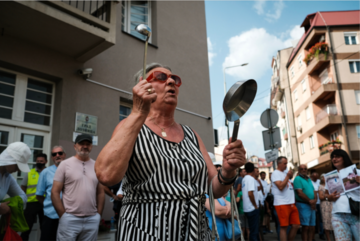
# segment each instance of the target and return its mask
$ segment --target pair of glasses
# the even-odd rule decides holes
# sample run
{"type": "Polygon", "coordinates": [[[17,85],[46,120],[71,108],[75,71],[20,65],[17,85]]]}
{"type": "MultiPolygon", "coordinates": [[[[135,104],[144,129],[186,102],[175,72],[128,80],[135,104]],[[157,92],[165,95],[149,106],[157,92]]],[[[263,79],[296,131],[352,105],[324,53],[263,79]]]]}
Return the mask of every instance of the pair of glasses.
{"type": "Polygon", "coordinates": [[[169,77],[175,81],[175,85],[178,87],[180,87],[182,83],[181,78],[179,76],[170,74],[170,75],[167,74],[163,72],[159,71],[155,71],[149,75],[146,80],[149,82],[150,80],[154,79],[158,81],[163,82],[165,83],[169,77]]]}
{"type": "Polygon", "coordinates": [[[299,170],[307,170],[307,168],[299,168],[299,170]]]}
{"type": "Polygon", "coordinates": [[[58,155],[57,154],[61,156],[61,154],[62,156],[64,152],[54,152],[56,153],[52,153],[50,154],[54,157],[58,155]]]}

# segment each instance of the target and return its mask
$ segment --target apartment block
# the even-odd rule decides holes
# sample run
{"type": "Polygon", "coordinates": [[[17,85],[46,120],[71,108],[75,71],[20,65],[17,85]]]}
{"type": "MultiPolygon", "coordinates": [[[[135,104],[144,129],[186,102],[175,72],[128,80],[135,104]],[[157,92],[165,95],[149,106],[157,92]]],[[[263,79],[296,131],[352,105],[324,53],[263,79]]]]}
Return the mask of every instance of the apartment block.
{"type": "Polygon", "coordinates": [[[279,156],[283,156],[287,157],[288,161],[288,168],[298,169],[299,161],[299,157],[297,148],[296,129],[294,122],[293,109],[291,98],[291,93],[289,80],[286,66],[289,58],[294,48],[290,47],[282,50],[279,50],[276,56],[277,57],[273,57],[271,65],[273,72],[271,79],[271,89],[270,102],[271,108],[277,111],[279,118],[277,125],[280,129],[281,142],[282,146],[278,149],[279,151],[279,156]]]}
{"type": "Polygon", "coordinates": [[[300,164],[306,164],[308,168],[317,170],[321,172],[326,172],[331,170],[330,152],[337,147],[345,150],[351,155],[353,162],[359,162],[360,138],[360,48],[359,36],[360,11],[334,11],[330,12],[319,12],[307,15],[301,26],[306,31],[291,54],[286,67],[288,72],[296,131],[297,149],[299,153],[300,164]]]}

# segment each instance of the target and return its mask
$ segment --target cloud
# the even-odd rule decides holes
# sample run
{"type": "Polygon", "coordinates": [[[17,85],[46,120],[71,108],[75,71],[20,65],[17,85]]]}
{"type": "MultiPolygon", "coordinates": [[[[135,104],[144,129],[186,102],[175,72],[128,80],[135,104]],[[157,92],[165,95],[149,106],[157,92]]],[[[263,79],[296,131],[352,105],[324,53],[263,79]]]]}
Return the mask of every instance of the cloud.
{"type": "Polygon", "coordinates": [[[298,25],[283,33],[278,37],[269,33],[263,28],[254,28],[230,38],[228,42],[229,52],[223,63],[223,68],[226,67],[238,65],[245,63],[250,63],[246,66],[226,69],[227,74],[240,79],[245,79],[251,76],[251,78],[258,79],[262,77],[270,67],[272,57],[275,56],[277,51],[288,47],[292,46],[291,42],[294,40],[298,40],[301,36],[301,31],[304,31],[298,25]]]}
{"type": "Polygon", "coordinates": [[[300,27],[300,25],[296,25],[290,30],[286,32],[286,33],[290,35],[290,37],[289,39],[285,41],[285,46],[288,47],[295,46],[298,41],[302,36],[304,33],[304,28],[300,27]]]}
{"type": "Polygon", "coordinates": [[[211,42],[209,37],[207,38],[208,52],[208,57],[209,65],[210,67],[213,63],[213,59],[216,55],[217,54],[213,52],[213,46],[211,42]]]}
{"type": "Polygon", "coordinates": [[[258,15],[264,15],[266,20],[269,22],[272,22],[280,18],[283,10],[285,6],[282,0],[276,1],[273,2],[272,5],[273,3],[272,9],[266,12],[265,13],[264,7],[265,9],[266,1],[264,0],[259,0],[258,2],[257,0],[253,6],[255,9],[258,15]]]}

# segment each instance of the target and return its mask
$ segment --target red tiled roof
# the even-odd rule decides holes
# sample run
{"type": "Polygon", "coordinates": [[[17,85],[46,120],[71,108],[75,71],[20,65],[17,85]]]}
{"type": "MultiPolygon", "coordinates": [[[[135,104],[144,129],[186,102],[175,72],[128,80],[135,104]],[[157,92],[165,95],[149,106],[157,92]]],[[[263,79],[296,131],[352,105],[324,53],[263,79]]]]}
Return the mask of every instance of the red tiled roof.
{"type": "Polygon", "coordinates": [[[307,15],[301,26],[308,30],[303,34],[297,45],[293,50],[287,64],[288,67],[291,62],[306,38],[311,31],[314,27],[333,26],[356,25],[360,25],[360,10],[353,10],[349,11],[340,11],[318,12],[307,15]]]}

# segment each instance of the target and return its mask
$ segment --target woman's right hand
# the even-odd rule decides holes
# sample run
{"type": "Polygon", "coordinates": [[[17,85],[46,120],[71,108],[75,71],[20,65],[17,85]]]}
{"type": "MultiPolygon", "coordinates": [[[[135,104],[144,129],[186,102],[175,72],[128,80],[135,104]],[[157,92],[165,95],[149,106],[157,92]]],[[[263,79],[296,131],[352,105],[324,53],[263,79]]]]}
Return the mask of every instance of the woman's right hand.
{"type": "Polygon", "coordinates": [[[333,201],[333,202],[337,201],[337,200],[340,196],[340,194],[336,191],[331,194],[329,194],[328,199],[329,201],[333,201]]]}
{"type": "Polygon", "coordinates": [[[11,212],[9,205],[8,207],[9,201],[5,202],[0,204],[0,215],[3,215],[10,214],[11,212]]]}
{"type": "Polygon", "coordinates": [[[154,91],[154,89],[151,84],[147,80],[143,80],[141,76],[139,82],[136,86],[133,87],[133,107],[132,112],[140,114],[147,116],[150,110],[150,107],[152,102],[156,101],[157,95],[154,91]]]}

